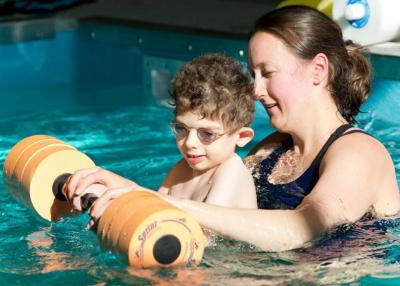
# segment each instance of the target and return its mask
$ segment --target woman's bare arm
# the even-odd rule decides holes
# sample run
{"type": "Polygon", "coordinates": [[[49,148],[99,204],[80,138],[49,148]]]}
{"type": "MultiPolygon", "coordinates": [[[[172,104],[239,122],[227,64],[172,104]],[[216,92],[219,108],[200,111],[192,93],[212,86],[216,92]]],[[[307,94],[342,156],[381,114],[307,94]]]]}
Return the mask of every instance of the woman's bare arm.
{"type": "Polygon", "coordinates": [[[386,181],[396,180],[392,172],[393,166],[383,146],[378,142],[371,138],[360,140],[354,136],[367,136],[355,134],[341,138],[331,146],[322,163],[320,178],[310,195],[306,197],[298,208],[294,210],[245,210],[217,207],[190,201],[181,201],[170,198],[166,198],[170,203],[191,213],[204,226],[216,232],[239,240],[246,241],[267,250],[277,251],[300,247],[320,234],[331,228],[341,224],[354,222],[359,219],[380,200],[387,195],[387,204],[391,204],[386,215],[392,215],[399,211],[400,205],[400,197],[397,186],[389,182],[389,190],[385,190],[388,195],[382,194],[382,189],[387,187],[386,181]],[[385,177],[388,171],[393,178],[385,177]]]}
{"type": "MultiPolygon", "coordinates": [[[[386,215],[394,214],[400,210],[400,198],[391,160],[383,146],[371,137],[367,139],[358,137],[367,135],[355,134],[342,137],[333,143],[325,155],[320,168],[320,179],[312,191],[295,210],[267,210],[226,208],[188,200],[182,200],[160,194],[159,196],[177,207],[191,213],[200,224],[222,235],[251,243],[265,250],[276,251],[291,249],[300,247],[323,232],[338,225],[356,221],[377,204],[388,206],[388,212],[381,212],[386,215]]],[[[120,189],[109,190],[95,202],[90,212],[91,216],[95,219],[99,217],[107,204],[114,198],[125,192],[130,191],[133,187],[127,187],[120,189]]]]}

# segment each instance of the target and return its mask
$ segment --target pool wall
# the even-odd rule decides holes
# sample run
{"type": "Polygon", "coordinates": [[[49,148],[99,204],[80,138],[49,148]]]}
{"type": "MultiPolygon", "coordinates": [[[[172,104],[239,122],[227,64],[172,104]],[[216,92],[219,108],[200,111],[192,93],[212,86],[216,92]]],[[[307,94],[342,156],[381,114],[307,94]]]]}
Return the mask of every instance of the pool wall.
{"type": "Polygon", "coordinates": [[[184,62],[202,53],[219,51],[245,60],[246,41],[214,36],[167,31],[162,31],[112,24],[105,25],[96,21],[58,20],[38,20],[24,23],[1,25],[0,30],[0,89],[2,95],[1,111],[23,112],[34,108],[40,110],[78,108],[92,109],[125,106],[131,104],[147,104],[155,101],[153,94],[163,101],[168,95],[167,91],[169,79],[184,62]],[[44,91],[53,91],[54,98],[43,97],[44,91]]]}
{"type": "MultiPolygon", "coordinates": [[[[91,110],[109,109],[123,106],[158,103],[165,104],[169,103],[168,92],[170,78],[183,63],[198,55],[208,52],[221,52],[234,57],[245,63],[247,39],[218,34],[193,33],[163,29],[146,28],[107,22],[99,19],[83,20],[74,20],[46,19],[21,22],[12,22],[0,25],[0,89],[2,101],[0,109],[3,114],[9,112],[17,113],[32,110],[38,111],[80,109],[91,110]],[[48,93],[55,95],[49,99],[48,93]]],[[[400,57],[377,55],[370,56],[374,71],[373,90],[369,99],[363,107],[364,111],[373,112],[379,117],[400,123],[400,99],[400,57]]]]}

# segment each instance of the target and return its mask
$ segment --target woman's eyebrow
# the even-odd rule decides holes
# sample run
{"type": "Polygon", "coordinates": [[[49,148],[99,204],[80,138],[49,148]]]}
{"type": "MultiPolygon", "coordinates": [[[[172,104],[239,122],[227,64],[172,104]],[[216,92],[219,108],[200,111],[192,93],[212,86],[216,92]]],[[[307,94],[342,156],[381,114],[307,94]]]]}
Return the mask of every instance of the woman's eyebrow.
{"type": "Polygon", "coordinates": [[[268,65],[264,62],[260,62],[262,63],[257,64],[254,68],[262,69],[266,69],[268,65]]]}

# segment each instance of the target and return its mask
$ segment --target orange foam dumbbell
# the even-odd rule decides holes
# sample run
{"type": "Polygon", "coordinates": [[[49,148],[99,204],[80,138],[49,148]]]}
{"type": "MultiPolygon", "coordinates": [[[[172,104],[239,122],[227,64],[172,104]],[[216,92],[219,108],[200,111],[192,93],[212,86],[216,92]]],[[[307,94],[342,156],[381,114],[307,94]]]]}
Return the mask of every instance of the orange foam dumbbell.
{"type": "MultiPolygon", "coordinates": [[[[204,250],[205,240],[201,228],[191,215],[171,205],[150,192],[142,191],[135,191],[126,194],[112,201],[100,219],[97,228],[97,233],[101,247],[125,258],[131,265],[144,268],[161,266],[182,265],[190,266],[200,263],[204,250]]],[[[71,208],[64,195],[66,183],[71,174],[80,169],[94,167],[94,162],[87,156],[62,141],[48,135],[35,135],[26,138],[17,143],[11,150],[4,163],[3,174],[4,181],[12,196],[34,211],[43,218],[50,221],[56,220],[64,216],[76,214],[71,208]]]]}
{"type": "Polygon", "coordinates": [[[32,209],[40,216],[46,220],[53,221],[65,216],[74,214],[63,193],[63,186],[71,174],[78,169],[94,167],[94,162],[87,156],[62,141],[50,136],[44,135],[33,135],[22,140],[15,145],[9,153],[4,163],[3,174],[4,181],[12,196],[26,206],[32,209]]]}
{"type": "Polygon", "coordinates": [[[125,194],[114,200],[106,210],[100,219],[97,230],[98,238],[103,249],[110,250],[123,257],[128,261],[130,265],[144,268],[158,266],[183,265],[189,266],[198,264],[202,257],[205,245],[205,239],[201,228],[191,215],[183,211],[178,209],[161,199],[155,194],[143,191],[136,191],[125,194]]]}

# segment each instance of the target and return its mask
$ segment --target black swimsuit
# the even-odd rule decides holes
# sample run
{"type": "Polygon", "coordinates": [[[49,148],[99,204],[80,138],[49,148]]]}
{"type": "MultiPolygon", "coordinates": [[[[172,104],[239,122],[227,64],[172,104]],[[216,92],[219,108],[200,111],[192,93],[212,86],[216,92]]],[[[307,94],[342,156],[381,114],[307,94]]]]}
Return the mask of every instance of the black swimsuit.
{"type": "Polygon", "coordinates": [[[347,124],[339,127],[334,131],[319,152],[307,170],[297,179],[291,182],[284,184],[273,184],[268,181],[268,177],[271,173],[275,165],[281,156],[293,146],[293,143],[291,137],[285,140],[280,147],[275,150],[266,158],[260,163],[259,170],[259,176],[254,169],[253,171],[253,175],[257,191],[257,197],[258,207],[261,209],[294,209],[299,205],[305,196],[309,194],[319,179],[319,169],[320,163],[324,155],[330,146],[334,141],[342,136],[353,133],[364,133],[369,134],[364,131],[359,129],[352,130],[346,133],[344,132],[354,126],[347,124]]]}

